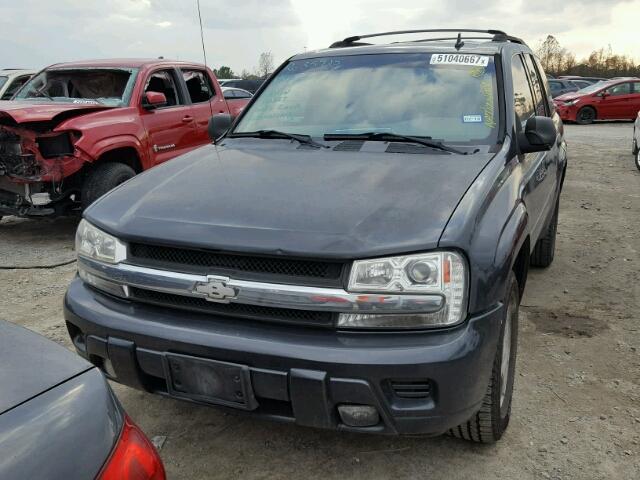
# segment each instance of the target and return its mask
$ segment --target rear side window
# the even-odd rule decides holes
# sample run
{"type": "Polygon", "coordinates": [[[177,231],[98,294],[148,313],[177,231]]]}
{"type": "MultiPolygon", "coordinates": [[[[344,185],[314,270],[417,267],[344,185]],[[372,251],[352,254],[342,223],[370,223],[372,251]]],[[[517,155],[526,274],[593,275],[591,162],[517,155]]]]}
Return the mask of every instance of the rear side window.
{"type": "Polygon", "coordinates": [[[147,92],[151,91],[156,92],[163,93],[167,100],[167,106],[173,106],[181,104],[173,74],[167,70],[161,70],[153,73],[149,78],[144,91],[147,92]]]}
{"type": "Polygon", "coordinates": [[[235,91],[235,98],[243,98],[241,99],[251,98],[252,95],[248,92],[244,90],[240,89],[236,90],[235,91]]]}
{"type": "Polygon", "coordinates": [[[636,94],[640,94],[640,82],[637,82],[632,84],[633,88],[633,93],[636,94]]]}
{"type": "Polygon", "coordinates": [[[535,114],[534,100],[529,83],[525,68],[521,57],[518,55],[513,57],[512,66],[512,74],[514,94],[514,109],[518,119],[521,123],[523,127],[527,120],[535,114]]]}
{"type": "Polygon", "coordinates": [[[541,81],[536,68],[533,63],[532,56],[527,54],[525,57],[531,85],[534,93],[535,109],[536,115],[543,116],[547,116],[548,114],[545,100],[545,96],[541,81]]]}
{"type": "Polygon", "coordinates": [[[208,77],[204,71],[196,70],[182,70],[183,77],[192,103],[208,102],[215,94],[215,92],[208,77]]]}
{"type": "Polygon", "coordinates": [[[561,90],[562,86],[561,86],[560,82],[554,81],[553,80],[549,82],[550,88],[552,92],[556,92],[560,90],[561,90]]]}

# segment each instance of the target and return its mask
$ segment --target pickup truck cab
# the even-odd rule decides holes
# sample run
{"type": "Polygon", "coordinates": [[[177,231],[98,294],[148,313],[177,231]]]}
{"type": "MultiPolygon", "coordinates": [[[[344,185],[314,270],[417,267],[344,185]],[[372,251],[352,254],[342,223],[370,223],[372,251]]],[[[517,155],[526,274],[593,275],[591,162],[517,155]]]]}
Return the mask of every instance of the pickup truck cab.
{"type": "Polygon", "coordinates": [[[207,125],[212,114],[238,114],[249,100],[235,99],[231,112],[212,71],[201,64],[154,59],[148,60],[114,59],[57,64],[44,69],[32,78],[17,92],[12,101],[0,101],[0,215],[43,216],[64,214],[86,207],[109,190],[140,172],[208,143],[207,125]]]}
{"type": "Polygon", "coordinates": [[[519,306],[530,266],[546,267],[553,261],[560,192],[567,164],[562,122],[554,109],[541,65],[523,41],[498,31],[444,30],[420,30],[437,38],[369,46],[360,40],[387,34],[347,38],[328,49],[295,55],[278,68],[233,125],[226,116],[213,117],[209,128],[215,143],[140,176],[112,191],[86,210],[77,234],[78,276],[70,285],[65,297],[65,319],[76,351],[100,365],[115,381],[175,398],[244,410],[260,416],[315,427],[373,433],[438,435],[446,432],[478,442],[494,442],[501,437],[509,421],[515,368],[519,306]]]}

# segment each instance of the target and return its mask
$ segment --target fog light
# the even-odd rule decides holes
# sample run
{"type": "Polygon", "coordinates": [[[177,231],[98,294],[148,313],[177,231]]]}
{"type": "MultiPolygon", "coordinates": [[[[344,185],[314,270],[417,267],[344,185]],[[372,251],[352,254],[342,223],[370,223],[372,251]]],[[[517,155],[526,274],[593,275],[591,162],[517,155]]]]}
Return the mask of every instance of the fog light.
{"type": "Polygon", "coordinates": [[[377,425],[379,422],[379,415],[375,407],[364,405],[341,405],[337,408],[342,421],[345,425],[353,427],[367,427],[377,425]]]}

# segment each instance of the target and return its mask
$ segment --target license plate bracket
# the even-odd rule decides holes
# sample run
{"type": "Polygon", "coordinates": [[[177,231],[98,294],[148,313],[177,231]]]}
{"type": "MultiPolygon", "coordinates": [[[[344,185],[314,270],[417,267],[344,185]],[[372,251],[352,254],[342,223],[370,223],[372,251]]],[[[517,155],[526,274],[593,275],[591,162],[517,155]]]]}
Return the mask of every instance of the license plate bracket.
{"type": "Polygon", "coordinates": [[[237,364],[173,353],[164,353],[163,360],[168,392],[171,396],[200,402],[226,406],[246,410],[254,410],[258,405],[252,387],[249,367],[237,364]]]}

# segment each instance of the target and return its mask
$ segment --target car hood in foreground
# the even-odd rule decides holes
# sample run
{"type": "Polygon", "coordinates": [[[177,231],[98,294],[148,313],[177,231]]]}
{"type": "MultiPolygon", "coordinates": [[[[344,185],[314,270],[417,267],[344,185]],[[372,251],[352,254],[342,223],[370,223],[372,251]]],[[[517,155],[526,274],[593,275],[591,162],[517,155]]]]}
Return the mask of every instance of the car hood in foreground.
{"type": "MultiPolygon", "coordinates": [[[[101,372],[95,367],[46,391],[34,398],[0,415],[0,479],[50,479],[83,480],[96,478],[119,437],[123,421],[123,414],[101,372]]],[[[53,361],[49,366],[35,365],[33,367],[52,371],[57,366],[53,361]]],[[[31,355],[38,355],[38,351],[32,350],[31,355]]],[[[65,350],[62,346],[53,345],[61,350],[65,350]]],[[[0,391],[8,387],[3,383],[0,391]]]]}
{"type": "Polygon", "coordinates": [[[92,368],[90,364],[60,345],[24,328],[8,322],[0,320],[0,414],[58,385],[79,374],[92,368]]]}
{"type": "Polygon", "coordinates": [[[352,258],[418,250],[436,247],[444,227],[466,190],[494,154],[454,155],[431,150],[426,153],[384,153],[387,145],[381,142],[367,142],[361,151],[351,152],[309,148],[287,140],[231,139],[224,141],[224,146],[206,146],[136,177],[104,197],[84,213],[88,220],[106,230],[125,239],[154,243],[267,254],[309,256],[331,258],[352,258]]]}

